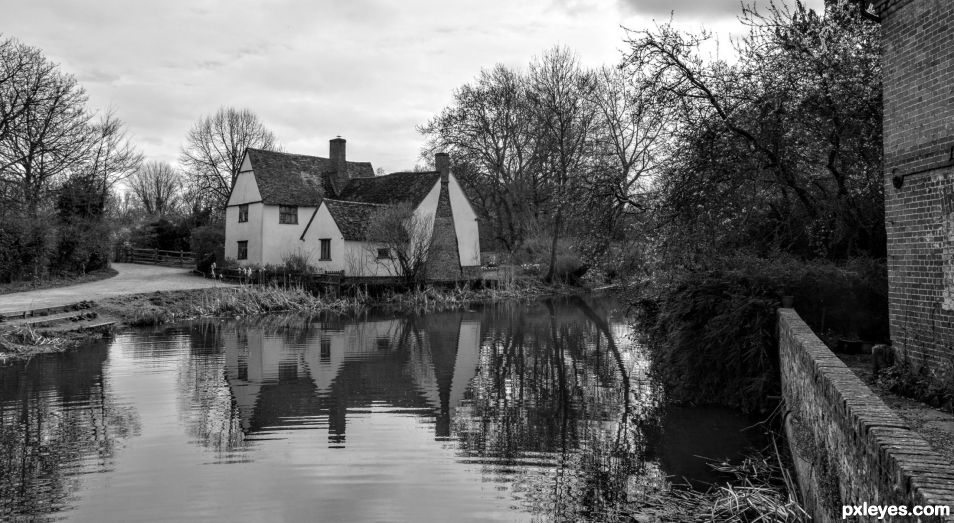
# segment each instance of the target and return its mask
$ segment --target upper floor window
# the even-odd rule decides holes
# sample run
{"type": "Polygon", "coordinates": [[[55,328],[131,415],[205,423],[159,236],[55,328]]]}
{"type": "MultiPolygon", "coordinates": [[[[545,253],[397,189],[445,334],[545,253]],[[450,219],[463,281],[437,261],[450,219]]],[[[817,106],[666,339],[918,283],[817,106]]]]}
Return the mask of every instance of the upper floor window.
{"type": "Polygon", "coordinates": [[[238,222],[248,222],[248,204],[240,204],[238,211],[238,222]]]}
{"type": "Polygon", "coordinates": [[[389,259],[392,257],[390,248],[378,248],[377,251],[377,258],[380,259],[389,259]]]}
{"type": "Polygon", "coordinates": [[[331,260],[330,239],[320,239],[320,260],[331,260]]]}
{"type": "Polygon", "coordinates": [[[298,214],[296,206],[283,206],[285,205],[279,207],[279,224],[298,224],[298,214]]]}

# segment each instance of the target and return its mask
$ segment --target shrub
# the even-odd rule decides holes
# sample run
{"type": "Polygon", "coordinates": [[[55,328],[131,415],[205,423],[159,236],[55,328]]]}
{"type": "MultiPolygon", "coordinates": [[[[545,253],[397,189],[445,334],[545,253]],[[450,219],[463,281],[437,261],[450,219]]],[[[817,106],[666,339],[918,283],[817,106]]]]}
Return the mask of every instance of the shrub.
{"type": "Polygon", "coordinates": [[[864,335],[873,342],[887,339],[887,287],[885,265],[871,262],[857,262],[841,267],[824,262],[802,262],[791,259],[764,259],[739,257],[726,260],[722,269],[700,272],[678,271],[668,273],[639,289],[634,299],[652,356],[653,371],[676,403],[720,404],[752,411],[766,405],[768,396],[779,395],[778,346],[776,331],[776,311],[782,295],[794,295],[796,311],[817,331],[823,328],[849,336],[864,335]]]}
{"type": "Polygon", "coordinates": [[[190,250],[194,253],[201,259],[210,254],[214,255],[216,263],[220,266],[224,265],[225,260],[224,255],[224,248],[225,236],[223,224],[216,224],[197,227],[191,231],[190,240],[190,250]]]}

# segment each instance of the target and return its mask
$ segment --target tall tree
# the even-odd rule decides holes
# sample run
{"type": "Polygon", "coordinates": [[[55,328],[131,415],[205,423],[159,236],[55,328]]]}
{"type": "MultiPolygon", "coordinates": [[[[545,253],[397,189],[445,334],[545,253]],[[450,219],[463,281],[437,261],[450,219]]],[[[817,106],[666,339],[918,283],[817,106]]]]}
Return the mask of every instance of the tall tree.
{"type": "Polygon", "coordinates": [[[264,126],[253,112],[247,109],[237,109],[230,107],[223,107],[213,114],[200,119],[188,133],[186,142],[181,151],[180,160],[189,182],[197,192],[207,198],[207,205],[218,210],[225,207],[230,190],[240,170],[244,153],[247,148],[254,148],[272,150],[278,147],[274,134],[264,126]]]}
{"type": "Polygon", "coordinates": [[[528,98],[532,109],[537,133],[544,142],[542,146],[543,154],[542,168],[551,191],[550,210],[552,232],[549,266],[544,280],[552,280],[556,263],[558,243],[570,207],[577,203],[574,193],[593,166],[589,164],[598,114],[591,101],[596,85],[594,74],[581,68],[575,55],[566,48],[554,47],[530,65],[528,98]]]}
{"type": "Polygon", "coordinates": [[[770,2],[764,10],[744,6],[742,20],[750,30],[737,46],[738,60],[735,64],[703,61],[698,47],[707,37],[682,33],[667,25],[636,33],[629,41],[628,65],[644,71],[646,81],[671,96],[680,111],[676,151],[658,184],[665,201],[662,211],[696,226],[706,221],[720,237],[738,245],[755,244],[766,250],[779,249],[811,256],[843,257],[861,254],[884,256],[881,132],[880,42],[878,25],[867,20],[857,5],[846,0],[832,0],[821,15],[799,3],[792,8],[770,2]]]}
{"type": "Polygon", "coordinates": [[[428,156],[439,150],[450,153],[457,166],[456,175],[474,200],[482,217],[493,229],[496,240],[508,251],[513,252],[525,238],[542,202],[539,139],[534,127],[527,92],[527,77],[502,65],[497,65],[493,69],[483,70],[473,84],[465,85],[455,91],[452,104],[418,130],[428,138],[428,156]]]}
{"type": "Polygon", "coordinates": [[[163,216],[175,210],[178,206],[181,194],[181,176],[170,164],[158,162],[149,162],[145,164],[128,179],[127,184],[131,191],[146,213],[155,216],[163,216]]]}
{"type": "Polygon", "coordinates": [[[110,110],[103,114],[90,128],[90,149],[88,157],[83,168],[82,175],[94,179],[104,201],[116,184],[128,178],[139,169],[143,161],[143,155],[132,143],[122,121],[116,117],[114,111],[110,110]]]}
{"type": "Polygon", "coordinates": [[[72,76],[61,72],[58,66],[45,58],[40,50],[15,41],[6,40],[0,46],[0,119],[0,194],[7,199],[6,203],[8,208],[23,206],[29,215],[34,216],[55,187],[56,183],[81,166],[86,159],[90,148],[89,115],[86,109],[87,95],[72,76]]]}

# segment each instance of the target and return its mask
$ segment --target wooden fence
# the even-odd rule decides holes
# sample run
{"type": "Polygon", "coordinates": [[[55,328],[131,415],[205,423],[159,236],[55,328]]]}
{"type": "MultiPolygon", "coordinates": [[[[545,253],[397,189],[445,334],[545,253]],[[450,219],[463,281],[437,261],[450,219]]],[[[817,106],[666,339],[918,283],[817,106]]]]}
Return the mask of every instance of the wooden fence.
{"type": "Polygon", "coordinates": [[[129,248],[120,248],[117,254],[117,261],[121,261],[129,263],[151,264],[184,267],[194,267],[196,263],[196,256],[193,252],[187,251],[177,251],[154,249],[129,248]]]}

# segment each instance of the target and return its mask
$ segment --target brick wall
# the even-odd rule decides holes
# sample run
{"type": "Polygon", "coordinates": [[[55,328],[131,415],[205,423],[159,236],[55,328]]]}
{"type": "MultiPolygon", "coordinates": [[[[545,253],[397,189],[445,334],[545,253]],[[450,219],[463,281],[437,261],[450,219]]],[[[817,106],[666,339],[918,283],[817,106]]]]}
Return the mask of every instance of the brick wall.
{"type": "Polygon", "coordinates": [[[433,242],[429,252],[427,266],[427,279],[435,281],[455,281],[461,279],[462,275],[456,232],[447,183],[442,182],[434,219],[433,242]]]}
{"type": "Polygon", "coordinates": [[[909,356],[914,363],[936,369],[951,366],[954,356],[954,170],[948,163],[954,143],[954,0],[880,0],[876,5],[881,16],[884,45],[884,129],[886,228],[887,232],[891,337],[895,348],[909,356]],[[895,177],[904,177],[899,189],[894,183],[895,177]]]}
{"type": "MultiPolygon", "coordinates": [[[[816,521],[840,520],[842,505],[878,504],[883,505],[954,505],[954,464],[937,454],[921,436],[914,432],[837,358],[811,330],[793,309],[779,309],[780,366],[784,403],[787,410],[789,440],[807,510],[814,513],[816,521]]],[[[954,521],[954,518],[942,519],[921,518],[921,521],[954,521]]]]}

